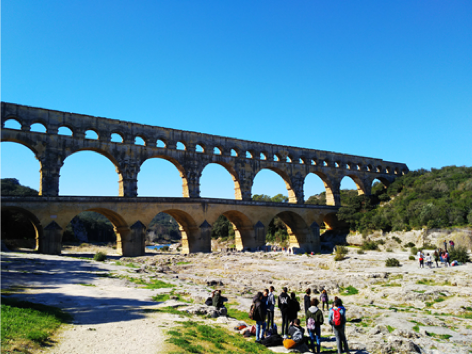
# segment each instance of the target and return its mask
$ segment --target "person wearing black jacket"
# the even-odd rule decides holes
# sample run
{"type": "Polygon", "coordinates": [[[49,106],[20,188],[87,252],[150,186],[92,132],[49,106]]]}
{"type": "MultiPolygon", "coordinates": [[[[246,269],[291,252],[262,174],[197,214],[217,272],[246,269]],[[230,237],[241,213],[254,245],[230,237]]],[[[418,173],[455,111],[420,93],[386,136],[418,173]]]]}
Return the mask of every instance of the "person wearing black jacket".
{"type": "Polygon", "coordinates": [[[300,305],[296,297],[296,295],[293,291],[291,294],[289,305],[288,314],[288,322],[292,324],[294,320],[298,317],[298,312],[301,310],[300,305]]]}
{"type": "Polygon", "coordinates": [[[253,318],[256,322],[256,342],[260,342],[264,335],[266,323],[265,323],[267,311],[266,304],[264,297],[262,292],[258,292],[256,296],[253,298],[254,310],[254,316],[253,318]]]}
{"type": "Polygon", "coordinates": [[[286,338],[288,334],[288,328],[289,322],[288,315],[290,302],[290,298],[287,292],[288,291],[287,287],[284,287],[282,293],[279,295],[278,300],[278,306],[281,312],[282,316],[282,327],[281,332],[282,336],[286,338]]]}
{"type": "Polygon", "coordinates": [[[304,310],[306,314],[308,310],[308,309],[311,305],[311,296],[310,298],[311,293],[311,289],[309,288],[308,288],[304,297],[304,310]]]}

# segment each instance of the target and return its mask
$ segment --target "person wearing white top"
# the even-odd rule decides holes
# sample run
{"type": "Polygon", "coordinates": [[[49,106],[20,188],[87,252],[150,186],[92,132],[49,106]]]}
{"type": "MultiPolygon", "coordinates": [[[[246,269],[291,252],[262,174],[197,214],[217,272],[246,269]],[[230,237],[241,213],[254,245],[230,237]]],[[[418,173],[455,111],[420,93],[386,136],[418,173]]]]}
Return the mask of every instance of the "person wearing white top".
{"type": "Polygon", "coordinates": [[[425,261],[426,259],[426,265],[430,268],[432,268],[432,258],[430,254],[428,252],[426,255],[425,261]]]}

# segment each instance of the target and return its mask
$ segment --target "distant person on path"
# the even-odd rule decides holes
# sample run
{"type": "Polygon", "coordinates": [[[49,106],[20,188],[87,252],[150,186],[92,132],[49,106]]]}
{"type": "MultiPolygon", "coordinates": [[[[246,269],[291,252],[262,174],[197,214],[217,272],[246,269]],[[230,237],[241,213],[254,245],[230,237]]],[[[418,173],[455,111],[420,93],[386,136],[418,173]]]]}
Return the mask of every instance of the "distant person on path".
{"type": "Polygon", "coordinates": [[[424,268],[424,256],[422,250],[419,250],[417,254],[419,263],[419,267],[422,268],[424,268]]]}
{"type": "Polygon", "coordinates": [[[451,251],[452,250],[454,250],[454,244],[455,246],[454,241],[450,240],[449,243],[451,251]]]}
{"type": "Polygon", "coordinates": [[[314,354],[315,352],[315,340],[317,345],[317,349],[316,353],[320,353],[321,330],[321,326],[324,322],[324,317],[322,311],[317,307],[319,303],[318,299],[315,298],[311,300],[311,305],[306,312],[307,326],[308,333],[310,337],[310,346],[314,354]]]}
{"type": "Polygon", "coordinates": [[[430,254],[428,253],[427,253],[425,258],[426,264],[429,268],[432,268],[432,258],[430,254]]]}
{"type": "Polygon", "coordinates": [[[256,322],[256,342],[260,342],[264,335],[266,326],[265,319],[266,321],[266,305],[265,305],[262,292],[258,292],[256,296],[253,298],[254,310],[254,316],[253,318],[256,322]]]}
{"type": "Polygon", "coordinates": [[[309,288],[307,289],[306,290],[306,294],[304,296],[304,309],[305,313],[307,313],[308,309],[311,305],[311,296],[310,298],[311,293],[311,289],[309,288]]]}
{"type": "Polygon", "coordinates": [[[288,333],[288,327],[289,323],[288,318],[288,312],[289,308],[290,298],[287,292],[288,291],[287,287],[284,287],[282,293],[279,295],[278,300],[278,306],[281,312],[282,316],[282,322],[281,335],[287,337],[288,333]]]}
{"type": "Polygon", "coordinates": [[[434,260],[436,264],[436,268],[439,268],[438,264],[439,258],[439,254],[437,250],[436,249],[433,256],[434,258],[434,260]]]}
{"type": "Polygon", "coordinates": [[[274,292],[275,290],[273,286],[270,286],[270,290],[268,294],[267,301],[267,330],[273,332],[274,324],[274,319],[275,301],[275,297],[274,292]]]}
{"type": "Polygon", "coordinates": [[[336,339],[337,349],[338,354],[340,354],[344,352],[349,353],[349,350],[345,333],[345,327],[346,319],[345,315],[346,311],[342,304],[341,299],[337,298],[334,302],[333,307],[330,311],[329,316],[329,323],[332,325],[336,339]]]}
{"type": "Polygon", "coordinates": [[[320,296],[320,300],[322,304],[322,309],[323,311],[326,305],[326,310],[329,310],[329,299],[327,291],[324,289],[323,289],[320,296]]]}
{"type": "Polygon", "coordinates": [[[289,323],[293,323],[294,320],[297,319],[298,315],[298,312],[301,310],[299,302],[296,297],[296,296],[295,292],[292,292],[290,298],[288,313],[288,319],[289,323]]]}
{"type": "Polygon", "coordinates": [[[447,251],[447,242],[445,239],[443,243],[444,245],[444,250],[447,251]]]}

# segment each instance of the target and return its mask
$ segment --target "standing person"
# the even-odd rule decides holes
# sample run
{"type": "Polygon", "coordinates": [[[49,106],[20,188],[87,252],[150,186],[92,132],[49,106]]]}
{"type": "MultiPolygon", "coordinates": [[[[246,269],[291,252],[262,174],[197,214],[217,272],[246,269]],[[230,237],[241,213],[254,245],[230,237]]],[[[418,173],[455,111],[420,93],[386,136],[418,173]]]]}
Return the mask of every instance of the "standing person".
{"type": "Polygon", "coordinates": [[[294,320],[298,317],[298,312],[301,310],[300,305],[296,297],[296,296],[295,292],[292,292],[290,297],[288,313],[288,322],[292,324],[294,320]]]}
{"type": "Polygon", "coordinates": [[[439,268],[438,264],[439,258],[439,254],[437,250],[435,250],[433,257],[436,264],[436,268],[439,268]]]}
{"type": "Polygon", "coordinates": [[[452,250],[454,250],[454,245],[455,247],[454,241],[450,240],[449,243],[451,251],[452,250]]]}
{"type": "Polygon", "coordinates": [[[258,292],[256,296],[253,298],[254,310],[254,316],[253,318],[256,322],[256,342],[259,343],[263,337],[265,332],[266,324],[265,322],[266,318],[266,306],[264,302],[264,297],[262,292],[258,292]]]}
{"type": "Polygon", "coordinates": [[[333,302],[333,307],[330,311],[329,316],[329,323],[332,325],[336,339],[337,349],[338,354],[340,354],[343,352],[349,353],[349,350],[345,333],[345,327],[346,319],[345,315],[346,311],[342,304],[342,300],[338,298],[333,302]]]}
{"type": "Polygon", "coordinates": [[[307,323],[307,327],[308,333],[310,337],[310,346],[314,354],[315,352],[315,340],[317,345],[317,352],[315,353],[320,353],[321,330],[321,326],[324,322],[324,317],[322,311],[317,307],[319,303],[318,299],[315,298],[311,300],[311,305],[308,309],[306,313],[307,323]]]}
{"type": "Polygon", "coordinates": [[[288,334],[288,327],[289,323],[288,318],[288,312],[289,308],[290,298],[287,292],[288,291],[287,287],[284,287],[282,293],[279,295],[278,300],[278,306],[281,312],[282,316],[282,327],[281,332],[282,336],[286,338],[288,334]]]}
{"type": "Polygon", "coordinates": [[[432,268],[432,258],[430,254],[428,253],[427,253],[425,258],[426,264],[429,268],[432,268]]]}
{"type": "Polygon", "coordinates": [[[419,263],[419,267],[422,268],[424,268],[424,256],[422,250],[419,250],[417,254],[419,263]]]}
{"type": "Polygon", "coordinates": [[[221,291],[220,290],[216,290],[213,295],[212,300],[212,306],[217,307],[219,307],[218,306],[220,302],[221,291]]]}
{"type": "Polygon", "coordinates": [[[447,253],[447,242],[445,239],[443,243],[444,247],[444,249],[447,253]]]}
{"type": "Polygon", "coordinates": [[[311,289],[309,288],[307,289],[306,290],[306,294],[304,296],[304,310],[306,314],[308,310],[308,309],[311,305],[311,296],[310,298],[311,293],[311,289]]]}
{"type": "Polygon", "coordinates": [[[273,286],[270,286],[270,290],[268,294],[267,301],[267,330],[272,332],[270,333],[273,334],[274,324],[274,319],[275,301],[275,297],[274,292],[275,290],[273,286]]]}
{"type": "Polygon", "coordinates": [[[327,291],[324,288],[320,296],[320,300],[322,304],[322,310],[324,310],[326,304],[326,310],[329,310],[329,299],[327,291]]]}

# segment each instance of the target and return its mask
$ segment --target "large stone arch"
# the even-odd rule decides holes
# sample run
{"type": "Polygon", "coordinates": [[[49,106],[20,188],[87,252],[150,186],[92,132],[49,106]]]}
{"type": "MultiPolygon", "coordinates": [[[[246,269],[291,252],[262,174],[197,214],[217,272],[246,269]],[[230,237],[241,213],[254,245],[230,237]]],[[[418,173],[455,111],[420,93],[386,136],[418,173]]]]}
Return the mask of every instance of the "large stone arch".
{"type": "Polygon", "coordinates": [[[229,210],[222,213],[232,224],[235,232],[235,242],[237,250],[249,249],[253,249],[257,246],[257,242],[256,242],[253,222],[250,220],[248,216],[241,212],[236,210],[229,210]]]}
{"type": "Polygon", "coordinates": [[[313,174],[319,177],[322,181],[324,185],[326,194],[326,205],[335,205],[335,187],[332,180],[325,174],[321,172],[317,171],[310,171],[305,177],[304,182],[304,184],[307,176],[308,178],[308,175],[313,174]]]}
{"type": "Polygon", "coordinates": [[[282,211],[275,216],[279,217],[284,222],[287,227],[287,231],[289,235],[289,240],[290,246],[296,252],[320,252],[319,226],[317,225],[312,229],[306,222],[302,216],[293,211],[282,211]]]}
{"type": "Polygon", "coordinates": [[[341,179],[341,183],[343,179],[347,177],[351,178],[355,184],[357,189],[358,195],[369,194],[370,194],[370,189],[367,189],[367,188],[363,180],[358,176],[354,174],[347,174],[341,179]]]}
{"type": "MultiPolygon", "coordinates": [[[[127,169],[132,171],[127,173],[132,176],[136,175],[139,169],[139,166],[137,171],[136,163],[127,159],[121,161],[117,161],[117,160],[111,153],[104,149],[92,147],[85,147],[79,149],[73,150],[69,150],[59,157],[60,161],[56,162],[59,164],[58,168],[59,174],[67,158],[71,156],[81,152],[88,151],[94,152],[105,157],[115,166],[115,170],[118,175],[118,196],[125,196],[125,185],[127,169]]],[[[60,178],[58,181],[58,188],[60,185],[60,178]]]]}
{"type": "MultiPolygon", "coordinates": [[[[283,170],[279,168],[271,166],[267,166],[269,167],[264,167],[259,169],[256,173],[254,177],[254,180],[261,171],[265,169],[272,171],[279,175],[283,180],[285,183],[287,189],[289,201],[289,203],[294,203],[294,204],[298,203],[297,197],[295,192],[293,188],[292,187],[292,183],[289,174],[283,170]]],[[[252,196],[252,191],[251,194],[252,196]]]]}
{"type": "Polygon", "coordinates": [[[159,212],[165,213],[171,216],[176,220],[179,225],[179,229],[181,233],[182,239],[182,253],[187,254],[197,252],[207,252],[211,251],[211,240],[207,237],[203,237],[199,227],[196,223],[192,216],[184,211],[177,209],[166,209],[159,212]]]}
{"type": "Polygon", "coordinates": [[[235,193],[235,199],[238,200],[242,200],[243,198],[243,193],[241,188],[241,184],[237,173],[233,165],[230,164],[222,161],[211,161],[202,166],[202,174],[206,167],[212,164],[216,164],[221,166],[225,168],[231,176],[233,180],[235,193]]]}
{"type": "MultiPolygon", "coordinates": [[[[41,253],[45,253],[45,249],[44,234],[43,226],[38,218],[35,214],[28,210],[23,208],[10,206],[2,206],[0,211],[11,211],[18,212],[22,214],[26,217],[33,227],[35,232],[35,250],[41,253]]],[[[2,225],[2,239],[3,237],[3,231],[4,229],[2,225]]]]}
{"type": "Polygon", "coordinates": [[[189,196],[189,185],[187,177],[187,174],[185,169],[179,161],[172,157],[167,155],[152,155],[142,160],[141,164],[139,166],[137,177],[139,177],[139,173],[142,166],[146,161],[154,159],[162,159],[167,161],[173,164],[178,171],[182,180],[182,196],[188,198],[189,196]]]}

